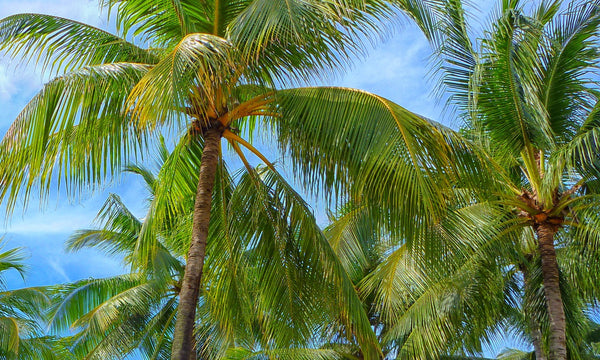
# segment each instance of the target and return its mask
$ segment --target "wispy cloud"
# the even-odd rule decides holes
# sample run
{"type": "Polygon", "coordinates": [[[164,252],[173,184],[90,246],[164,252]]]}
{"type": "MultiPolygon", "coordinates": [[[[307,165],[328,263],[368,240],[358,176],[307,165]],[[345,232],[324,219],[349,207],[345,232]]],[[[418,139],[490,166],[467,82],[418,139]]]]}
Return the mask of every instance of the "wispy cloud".
{"type": "Polygon", "coordinates": [[[64,244],[69,235],[63,234],[14,234],[7,235],[5,248],[24,247],[28,256],[27,261],[29,268],[25,275],[25,283],[16,272],[8,272],[5,277],[10,288],[18,288],[24,286],[42,286],[75,281],[86,278],[98,278],[112,276],[123,273],[126,271],[119,259],[108,257],[95,249],[83,249],[75,253],[66,252],[64,244]]]}
{"type": "Polygon", "coordinates": [[[28,208],[24,210],[20,202],[9,219],[2,221],[2,214],[6,212],[4,206],[0,206],[0,232],[9,235],[16,235],[71,234],[74,230],[98,226],[95,222],[98,212],[104,204],[110,193],[117,193],[132,213],[141,218],[145,215],[147,203],[146,199],[148,195],[141,179],[135,175],[124,175],[120,181],[109,184],[104,188],[90,193],[83,194],[70,202],[62,189],[59,195],[56,191],[51,193],[49,203],[36,206],[38,202],[35,197],[30,200],[28,208]]]}
{"type": "Polygon", "coordinates": [[[6,234],[24,234],[39,235],[44,234],[48,235],[63,234],[69,234],[78,229],[85,227],[89,227],[92,223],[98,209],[92,210],[87,209],[83,210],[76,207],[68,208],[63,207],[60,211],[52,211],[36,212],[20,218],[13,219],[5,229],[6,234]]]}
{"type": "Polygon", "coordinates": [[[47,260],[47,262],[50,266],[51,269],[62,278],[60,282],[72,282],[72,280],[68,275],[60,259],[61,258],[52,258],[47,260]]]}

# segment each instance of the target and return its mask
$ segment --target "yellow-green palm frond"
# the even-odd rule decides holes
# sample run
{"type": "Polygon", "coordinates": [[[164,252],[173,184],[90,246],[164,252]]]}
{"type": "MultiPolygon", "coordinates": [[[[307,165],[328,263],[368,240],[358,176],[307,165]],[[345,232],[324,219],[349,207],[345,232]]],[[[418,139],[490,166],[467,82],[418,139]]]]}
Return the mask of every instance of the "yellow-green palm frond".
{"type": "Polygon", "coordinates": [[[181,123],[186,116],[194,117],[202,122],[207,121],[209,117],[214,119],[225,114],[232,100],[230,94],[245,70],[245,65],[239,62],[237,52],[231,43],[222,38],[206,34],[191,34],[182,39],[172,51],[145,75],[133,89],[129,97],[128,104],[140,126],[153,128],[168,121],[172,124],[181,123]]]}
{"type": "Polygon", "coordinates": [[[49,68],[58,72],[76,69],[86,66],[120,62],[145,63],[151,64],[157,62],[158,58],[152,53],[108,32],[79,22],[49,15],[35,14],[18,14],[0,20],[0,50],[5,51],[7,55],[21,58],[23,62],[31,62],[40,63],[43,68],[49,68]]]}
{"type": "Polygon", "coordinates": [[[172,0],[143,1],[135,0],[101,0],[100,5],[116,13],[117,30],[123,37],[132,36],[149,43],[151,47],[164,48],[170,49],[186,36],[192,33],[210,33],[213,27],[210,15],[212,11],[212,1],[172,0]]]}
{"type": "Polygon", "coordinates": [[[129,124],[129,117],[123,110],[129,92],[149,68],[145,65],[128,63],[115,63],[85,68],[57,78],[46,84],[40,93],[30,101],[11,126],[0,144],[1,152],[0,178],[3,183],[2,198],[8,198],[9,209],[13,206],[21,190],[28,194],[37,186],[43,199],[47,195],[54,175],[73,195],[90,183],[97,183],[108,175],[120,170],[122,160],[137,152],[146,135],[138,135],[129,124]]]}
{"type": "Polygon", "coordinates": [[[363,204],[372,204],[388,212],[389,218],[398,221],[390,228],[410,240],[415,229],[415,219],[426,221],[442,214],[448,196],[453,196],[449,190],[453,181],[458,181],[465,186],[490,182],[491,178],[485,175],[488,164],[469,143],[458,134],[433,121],[421,117],[381,97],[359,90],[340,88],[303,88],[279,91],[275,96],[274,110],[278,115],[270,120],[276,129],[281,150],[290,157],[295,172],[308,189],[329,194],[350,194],[363,204]]]}

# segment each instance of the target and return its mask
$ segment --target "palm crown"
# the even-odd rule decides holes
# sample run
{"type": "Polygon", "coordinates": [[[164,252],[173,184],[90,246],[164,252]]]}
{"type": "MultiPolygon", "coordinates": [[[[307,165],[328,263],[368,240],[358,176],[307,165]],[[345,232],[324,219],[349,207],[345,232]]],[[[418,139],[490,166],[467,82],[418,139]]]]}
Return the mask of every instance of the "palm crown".
{"type": "MultiPolygon", "coordinates": [[[[479,214],[494,213],[494,220],[478,215],[477,226],[490,225],[486,236],[492,236],[505,251],[502,256],[513,257],[513,264],[532,264],[539,258],[543,293],[549,319],[547,355],[551,359],[565,359],[567,355],[564,298],[569,291],[564,275],[560,273],[556,255],[557,249],[571,247],[593,254],[598,237],[596,209],[597,196],[597,128],[598,84],[596,79],[598,55],[597,44],[600,26],[599,2],[574,2],[564,5],[560,1],[542,2],[536,6],[518,1],[502,1],[485,32],[475,41],[460,1],[446,1],[446,10],[438,45],[441,64],[440,74],[444,88],[450,91],[450,103],[456,106],[465,123],[464,133],[487,155],[489,168],[493,170],[494,183],[478,188],[474,199],[471,192],[463,209],[470,216],[478,213],[467,209],[477,203],[480,207],[479,214]],[[523,239],[527,239],[529,246],[522,246],[523,239]]],[[[543,358],[546,351],[536,346],[536,357],[543,358]]]]}

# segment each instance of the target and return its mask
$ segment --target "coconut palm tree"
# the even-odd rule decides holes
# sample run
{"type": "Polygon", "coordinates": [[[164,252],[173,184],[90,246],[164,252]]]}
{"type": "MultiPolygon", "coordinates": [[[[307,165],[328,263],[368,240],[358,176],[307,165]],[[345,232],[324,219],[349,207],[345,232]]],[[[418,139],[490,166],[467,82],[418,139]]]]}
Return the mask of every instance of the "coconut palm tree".
{"type": "MultiPolygon", "coordinates": [[[[493,263],[501,255],[503,264],[525,264],[528,256],[538,259],[544,304],[548,318],[547,359],[567,359],[568,329],[576,323],[567,322],[566,295],[572,285],[566,277],[566,268],[561,272],[556,253],[571,247],[580,249],[578,257],[572,258],[589,266],[596,253],[599,238],[597,210],[598,194],[597,136],[598,102],[597,44],[600,27],[600,4],[596,1],[575,1],[564,4],[560,1],[543,1],[535,4],[513,0],[500,2],[489,23],[480,34],[473,33],[478,27],[469,25],[469,12],[459,0],[443,1],[444,11],[438,12],[439,33],[432,38],[440,59],[439,74],[443,89],[448,91],[449,101],[464,122],[463,132],[479,164],[462,162],[463,171],[448,196],[450,205],[442,208],[452,212],[440,216],[461,225],[464,229],[455,226],[449,241],[443,242],[443,237],[435,236],[436,222],[424,223],[416,218],[411,219],[416,228],[434,235],[423,236],[413,245],[431,255],[448,247],[472,255],[470,244],[495,244],[479,255],[488,254],[489,269],[499,269],[493,263]],[[524,236],[529,244],[528,251],[519,250],[518,244],[523,242],[524,236]],[[454,242],[470,239],[461,249],[454,242]],[[472,176],[481,178],[483,183],[476,185],[472,176]],[[465,229],[486,229],[477,232],[465,229]]],[[[534,322],[542,326],[540,319],[535,317],[534,322]]]]}
{"type": "MultiPolygon", "coordinates": [[[[494,219],[502,215],[480,203],[451,214],[437,224],[424,243],[432,243],[427,255],[416,251],[402,238],[396,238],[381,228],[381,222],[367,206],[346,205],[325,232],[344,267],[355,284],[366,307],[386,358],[458,358],[481,356],[485,345],[507,335],[533,347],[534,353],[511,350],[504,351],[498,358],[520,357],[547,358],[550,329],[548,314],[543,291],[540,258],[536,251],[534,232],[525,228],[521,233],[521,241],[513,241],[509,238],[493,235],[494,219]],[[472,226],[476,219],[478,227],[472,226]]],[[[582,247],[571,246],[557,249],[557,256],[563,279],[568,279],[562,288],[567,324],[567,342],[569,358],[587,358],[594,354],[593,337],[594,323],[588,318],[598,302],[598,264],[581,261],[582,247]]],[[[360,350],[352,343],[355,354],[360,354],[360,350]]]]}
{"type": "Polygon", "coordinates": [[[457,6],[454,21],[448,32],[453,40],[441,49],[448,62],[444,80],[453,93],[451,100],[459,106],[475,142],[485,149],[497,168],[498,185],[491,202],[505,213],[504,233],[518,232],[525,228],[533,229],[540,259],[544,294],[550,322],[549,359],[567,359],[566,320],[555,246],[565,246],[584,241],[592,247],[598,237],[595,212],[597,167],[595,161],[597,89],[599,84],[593,79],[598,55],[595,45],[600,27],[600,10],[598,2],[570,2],[562,12],[560,2],[544,2],[527,13],[520,1],[504,2],[489,31],[478,44],[473,44],[467,35],[466,23],[457,6]]]}
{"type": "MultiPolygon", "coordinates": [[[[173,352],[173,358],[188,359],[191,352],[194,316],[202,274],[215,174],[219,163],[221,138],[225,137],[240,156],[245,159],[240,147],[245,147],[268,164],[267,159],[237,133],[237,128],[252,129],[257,117],[279,117],[272,88],[286,79],[304,80],[345,63],[351,53],[361,51],[353,34],[365,33],[374,28],[372,21],[393,14],[388,6],[377,1],[246,1],[170,2],[110,1],[101,3],[110,11],[116,11],[118,36],[80,23],[52,16],[29,14],[11,16],[0,23],[0,47],[10,55],[29,59],[34,58],[46,67],[62,74],[46,85],[17,118],[2,142],[2,193],[11,208],[21,189],[28,195],[34,186],[39,186],[42,195],[47,194],[55,174],[72,191],[78,192],[85,184],[97,183],[120,167],[121,162],[149,141],[149,135],[158,127],[177,129],[182,134],[180,144],[200,141],[204,148],[196,195],[192,239],[186,263],[186,276],[182,288],[173,352]],[[132,36],[138,39],[137,45],[126,40],[132,36]]],[[[370,329],[365,325],[354,324],[362,343],[368,347],[370,329]]],[[[337,96],[356,96],[353,92],[337,89],[337,96]]],[[[328,111],[323,104],[314,103],[319,112],[328,111]]]]}
{"type": "Polygon", "coordinates": [[[60,359],[68,359],[68,353],[62,343],[55,337],[46,335],[44,327],[45,319],[45,312],[51,301],[43,288],[33,287],[10,290],[6,289],[4,273],[10,270],[16,270],[23,276],[25,269],[23,262],[24,256],[21,248],[14,248],[0,253],[0,357],[9,360],[60,359]]]}
{"type": "MultiPolygon", "coordinates": [[[[399,108],[391,108],[384,99],[345,89],[326,89],[328,99],[320,99],[318,93],[286,91],[283,95],[273,89],[291,80],[304,81],[344,65],[352,54],[363,50],[355,39],[374,30],[376,21],[393,15],[393,9],[381,1],[323,1],[305,0],[283,1],[262,0],[246,1],[170,1],[106,0],[101,5],[116,15],[118,36],[77,22],[52,16],[29,14],[11,16],[0,21],[0,48],[10,55],[27,60],[34,59],[45,68],[58,73],[24,109],[10,128],[2,143],[2,195],[12,209],[19,194],[24,191],[26,200],[34,187],[39,187],[42,197],[47,195],[54,179],[75,194],[88,184],[96,184],[120,168],[122,161],[143,150],[156,129],[171,129],[180,136],[177,149],[192,143],[202,143],[203,151],[195,199],[192,238],[187,256],[173,345],[173,358],[188,360],[193,348],[192,333],[208,237],[214,181],[221,155],[221,139],[225,137],[244,162],[248,163],[241,149],[246,148],[273,169],[267,158],[239,135],[252,133],[257,124],[267,124],[285,131],[294,131],[293,121],[280,128],[280,118],[308,114],[313,119],[318,119],[341,101],[346,103],[344,113],[352,113],[366,101],[388,115],[387,121],[404,121],[418,133],[404,135],[429,137],[424,140],[406,139],[406,143],[429,142],[442,136],[439,129],[399,108]],[[296,99],[311,101],[312,113],[300,113],[298,100],[293,106],[280,106],[279,99],[296,99]]],[[[330,161],[302,153],[298,162],[310,187],[317,188],[322,181],[331,187],[341,176],[330,161]]],[[[364,347],[372,346],[372,331],[354,304],[354,313],[345,318],[364,347]]],[[[360,134],[346,145],[357,146],[356,156],[337,170],[343,173],[360,168],[361,154],[369,143],[360,134]]],[[[418,2],[406,1],[399,4],[414,13],[424,27],[430,26],[426,9],[418,2]]],[[[437,148],[433,147],[420,156],[417,149],[409,148],[415,166],[418,157],[434,157],[437,148]]],[[[429,179],[417,185],[418,192],[431,191],[429,179]]],[[[368,357],[377,357],[378,350],[373,348],[368,357]]],[[[435,202],[433,195],[427,195],[429,206],[435,202]]],[[[345,288],[345,295],[354,296],[351,288],[345,288]]],[[[281,146],[288,149],[288,141],[281,141],[281,146]]],[[[342,129],[337,133],[347,135],[350,131],[342,129]]],[[[353,124],[356,135],[362,128],[353,124]]],[[[291,156],[298,155],[291,144],[291,156]]],[[[410,171],[406,166],[400,176],[410,171]]]]}

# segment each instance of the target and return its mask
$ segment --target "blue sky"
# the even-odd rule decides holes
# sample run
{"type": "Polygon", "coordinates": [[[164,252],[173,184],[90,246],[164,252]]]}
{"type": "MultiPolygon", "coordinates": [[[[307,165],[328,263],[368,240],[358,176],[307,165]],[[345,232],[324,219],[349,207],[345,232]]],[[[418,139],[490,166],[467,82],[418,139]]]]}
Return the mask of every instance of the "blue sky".
{"type": "MultiPolygon", "coordinates": [[[[16,274],[9,275],[9,287],[45,285],[72,281],[83,278],[108,276],[124,271],[118,259],[109,258],[91,250],[68,255],[64,251],[64,241],[76,230],[92,226],[94,218],[109,193],[117,193],[138,216],[143,216],[145,194],[141,182],[134,178],[125,176],[120,180],[106,185],[103,189],[92,192],[73,202],[63,195],[54,194],[42,210],[35,199],[31,200],[28,209],[17,208],[11,219],[0,219],[0,234],[4,234],[5,248],[20,246],[26,247],[30,269],[24,283],[16,274]]],[[[403,25],[389,38],[374,49],[366,59],[358,60],[343,78],[330,81],[327,85],[345,86],[363,89],[385,97],[412,111],[455,127],[448,115],[442,120],[443,106],[430,95],[433,85],[428,76],[428,66],[430,54],[428,44],[418,30],[407,21],[402,21],[403,25]]],[[[10,59],[0,56],[0,134],[4,133],[19,112],[50,77],[31,66],[19,66],[10,59]]],[[[106,29],[110,28],[105,15],[101,14],[96,1],[46,0],[0,0],[0,18],[23,12],[31,12],[51,14],[73,19],[106,29]]],[[[319,219],[324,222],[324,210],[315,207],[319,219]]]]}

